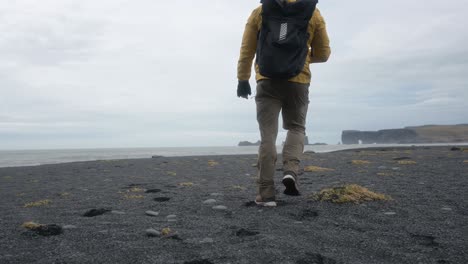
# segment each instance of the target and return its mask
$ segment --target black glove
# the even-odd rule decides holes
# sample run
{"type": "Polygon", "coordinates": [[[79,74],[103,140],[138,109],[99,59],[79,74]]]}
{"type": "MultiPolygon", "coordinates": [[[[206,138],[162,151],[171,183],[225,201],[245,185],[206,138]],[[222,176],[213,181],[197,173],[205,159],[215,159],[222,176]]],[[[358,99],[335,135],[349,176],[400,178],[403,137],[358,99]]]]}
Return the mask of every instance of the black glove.
{"type": "Polygon", "coordinates": [[[250,84],[248,80],[247,81],[243,81],[239,80],[237,92],[237,96],[243,98],[248,99],[248,95],[251,95],[251,89],[250,84]]]}

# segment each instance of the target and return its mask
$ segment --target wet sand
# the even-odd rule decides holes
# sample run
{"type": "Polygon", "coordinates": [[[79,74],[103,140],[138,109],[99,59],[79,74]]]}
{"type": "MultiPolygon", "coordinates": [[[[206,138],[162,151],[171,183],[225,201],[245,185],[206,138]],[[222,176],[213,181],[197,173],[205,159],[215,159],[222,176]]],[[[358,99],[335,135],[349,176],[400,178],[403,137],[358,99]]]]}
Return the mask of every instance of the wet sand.
{"type": "Polygon", "coordinates": [[[0,168],[0,263],[295,263],[468,263],[468,152],[462,149],[454,151],[449,147],[421,147],[353,150],[330,153],[306,154],[303,165],[333,169],[325,172],[304,172],[300,177],[301,197],[287,197],[282,194],[280,161],[276,177],[279,203],[278,208],[260,208],[251,204],[255,194],[256,155],[159,158],[127,160],[80,162],[29,167],[0,168]],[[393,200],[341,205],[315,201],[308,197],[322,189],[343,184],[358,184],[376,192],[391,196],[393,200]],[[61,234],[53,236],[43,236],[20,226],[29,221],[45,224],[55,224],[65,228],[61,234]],[[146,236],[149,228],[159,231],[170,227],[169,235],[146,236]],[[92,217],[83,216],[89,209],[107,209],[104,214],[92,217]],[[157,216],[145,215],[148,210],[159,212],[157,216]]]}

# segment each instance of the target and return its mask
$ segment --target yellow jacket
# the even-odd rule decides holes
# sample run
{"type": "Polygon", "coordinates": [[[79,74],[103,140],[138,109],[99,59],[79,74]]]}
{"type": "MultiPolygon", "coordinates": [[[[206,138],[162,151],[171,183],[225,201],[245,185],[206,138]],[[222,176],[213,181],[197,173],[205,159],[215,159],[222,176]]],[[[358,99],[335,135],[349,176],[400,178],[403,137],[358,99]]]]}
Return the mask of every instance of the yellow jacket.
{"type": "MultiPolygon", "coordinates": [[[[319,10],[316,9],[309,23],[309,28],[308,30],[310,35],[308,43],[310,47],[306,62],[302,71],[299,75],[288,80],[294,82],[308,84],[311,80],[311,74],[309,66],[310,63],[319,63],[327,61],[331,52],[328,35],[326,29],[326,24],[319,10]]],[[[238,63],[238,80],[249,80],[251,76],[251,70],[254,57],[255,57],[257,45],[257,37],[262,25],[262,5],[253,11],[247,22],[243,36],[239,60],[238,63]]],[[[255,65],[256,75],[256,80],[269,79],[261,75],[260,76],[258,65],[255,65]]]]}

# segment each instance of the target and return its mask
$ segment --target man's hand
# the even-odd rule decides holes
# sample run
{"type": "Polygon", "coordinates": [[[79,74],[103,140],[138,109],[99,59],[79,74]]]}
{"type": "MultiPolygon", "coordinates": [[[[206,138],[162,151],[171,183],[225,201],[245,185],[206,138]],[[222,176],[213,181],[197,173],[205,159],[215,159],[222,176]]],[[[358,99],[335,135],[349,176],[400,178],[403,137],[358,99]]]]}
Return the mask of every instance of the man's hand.
{"type": "Polygon", "coordinates": [[[237,91],[237,96],[243,98],[248,99],[248,95],[251,95],[251,89],[248,79],[247,81],[243,81],[239,80],[237,91]]]}

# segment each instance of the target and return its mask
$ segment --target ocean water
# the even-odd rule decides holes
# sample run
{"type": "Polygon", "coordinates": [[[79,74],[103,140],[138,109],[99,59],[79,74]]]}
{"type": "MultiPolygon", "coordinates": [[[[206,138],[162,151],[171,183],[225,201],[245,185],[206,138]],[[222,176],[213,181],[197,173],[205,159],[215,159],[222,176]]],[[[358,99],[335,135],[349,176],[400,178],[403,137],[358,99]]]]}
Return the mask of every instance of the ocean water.
{"type": "MultiPolygon", "coordinates": [[[[37,166],[37,165],[99,160],[133,159],[140,158],[150,158],[154,156],[176,157],[177,156],[205,156],[251,154],[257,154],[258,150],[258,146],[244,147],[236,147],[190,147],[168,148],[126,148],[104,149],[68,149],[46,150],[0,150],[0,167],[37,166]]],[[[336,145],[314,146],[305,146],[305,151],[314,151],[318,153],[360,148],[375,147],[414,146],[412,145],[385,145],[374,144],[370,145],[336,145]]],[[[468,143],[463,144],[416,144],[416,146],[439,146],[468,145],[468,143]]],[[[282,147],[278,145],[277,149],[279,154],[282,147]]]]}

